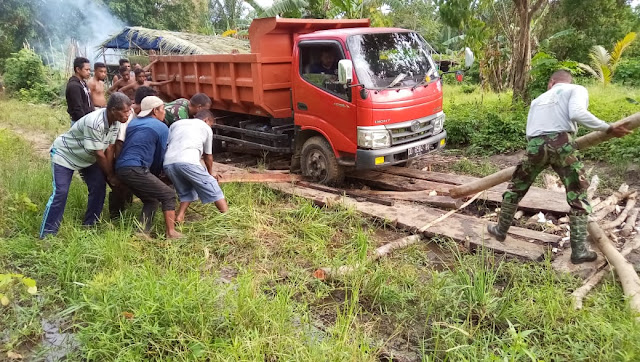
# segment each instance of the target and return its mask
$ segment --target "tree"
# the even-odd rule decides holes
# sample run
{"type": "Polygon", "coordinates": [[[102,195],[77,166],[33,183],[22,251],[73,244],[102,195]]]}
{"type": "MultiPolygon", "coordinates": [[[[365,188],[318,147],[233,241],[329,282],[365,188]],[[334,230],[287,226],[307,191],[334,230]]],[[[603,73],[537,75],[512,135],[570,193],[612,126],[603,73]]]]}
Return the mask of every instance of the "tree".
{"type": "Polygon", "coordinates": [[[3,62],[13,53],[19,51],[22,47],[24,42],[34,38],[43,30],[34,20],[36,18],[35,13],[35,3],[22,0],[2,0],[0,3],[0,70],[3,70],[3,62]]]}
{"type": "Polygon", "coordinates": [[[391,10],[389,16],[393,25],[399,27],[415,30],[434,46],[440,41],[442,28],[442,24],[440,21],[435,1],[429,0],[407,0],[401,3],[395,3],[390,6],[391,10]]]}
{"type": "Polygon", "coordinates": [[[624,37],[628,32],[639,30],[640,14],[635,12],[627,0],[557,0],[550,3],[549,10],[537,32],[538,38],[544,39],[564,30],[573,29],[573,34],[569,37],[558,38],[550,42],[547,51],[554,53],[560,59],[572,59],[584,62],[588,61],[590,50],[594,45],[603,44],[610,44],[624,37]]]}
{"type": "Polygon", "coordinates": [[[590,54],[591,62],[591,66],[581,63],[580,67],[590,73],[606,86],[610,83],[614,75],[616,68],[620,61],[623,53],[631,44],[636,39],[636,32],[630,32],[622,39],[615,44],[610,55],[602,45],[594,45],[590,54]]]}
{"type": "Polygon", "coordinates": [[[103,0],[113,14],[130,26],[142,26],[150,28],[177,31],[186,31],[195,32],[200,29],[207,28],[208,16],[193,16],[193,14],[198,15],[207,14],[209,2],[208,0],[157,0],[153,1],[143,0],[103,0]]]}
{"type": "Polygon", "coordinates": [[[247,0],[246,2],[256,11],[256,17],[269,17],[280,16],[290,18],[299,18],[306,14],[309,4],[304,0],[277,0],[272,3],[271,6],[265,7],[262,6],[253,0],[247,0]]]}
{"type": "Polygon", "coordinates": [[[513,90],[513,101],[528,101],[527,86],[531,64],[531,24],[535,16],[545,8],[548,4],[549,0],[513,0],[516,12],[517,36],[513,39],[512,55],[513,61],[510,76],[511,83],[513,90]]]}

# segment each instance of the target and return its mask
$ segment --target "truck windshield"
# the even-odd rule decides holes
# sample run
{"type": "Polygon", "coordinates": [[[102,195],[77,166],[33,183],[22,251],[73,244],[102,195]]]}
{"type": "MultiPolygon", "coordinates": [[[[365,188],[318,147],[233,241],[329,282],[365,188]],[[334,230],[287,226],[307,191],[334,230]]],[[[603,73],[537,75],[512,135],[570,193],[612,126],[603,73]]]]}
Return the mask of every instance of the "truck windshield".
{"type": "Polygon", "coordinates": [[[408,33],[384,33],[355,35],[348,38],[347,43],[359,81],[367,88],[379,88],[407,87],[422,83],[428,75],[432,79],[438,76],[435,66],[429,54],[428,45],[417,33],[406,32],[408,33]]]}

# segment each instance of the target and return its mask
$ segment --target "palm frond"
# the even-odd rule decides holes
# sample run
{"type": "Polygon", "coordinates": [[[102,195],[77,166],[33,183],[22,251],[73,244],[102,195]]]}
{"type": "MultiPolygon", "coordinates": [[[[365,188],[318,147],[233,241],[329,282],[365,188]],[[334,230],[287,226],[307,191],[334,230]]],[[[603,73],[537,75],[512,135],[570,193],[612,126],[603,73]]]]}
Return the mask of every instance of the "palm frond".
{"type": "Polygon", "coordinates": [[[614,69],[618,66],[617,65],[621,58],[622,54],[625,50],[636,38],[636,32],[630,32],[622,39],[617,42],[614,47],[611,53],[610,62],[611,68],[614,69]]]}
{"type": "Polygon", "coordinates": [[[582,63],[578,63],[578,65],[579,67],[595,77],[600,79],[600,74],[590,66],[586,64],[582,63]]]}

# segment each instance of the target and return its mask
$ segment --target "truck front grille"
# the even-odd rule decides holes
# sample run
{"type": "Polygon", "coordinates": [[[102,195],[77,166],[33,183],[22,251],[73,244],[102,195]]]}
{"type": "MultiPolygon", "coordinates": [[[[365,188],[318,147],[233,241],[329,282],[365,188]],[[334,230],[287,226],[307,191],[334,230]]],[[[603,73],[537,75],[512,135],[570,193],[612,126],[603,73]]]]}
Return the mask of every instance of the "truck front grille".
{"type": "Polygon", "coordinates": [[[392,139],[392,145],[398,145],[415,141],[431,136],[433,133],[433,126],[432,122],[435,118],[435,116],[431,116],[429,117],[425,117],[418,119],[391,125],[387,125],[386,128],[390,131],[392,139]]]}

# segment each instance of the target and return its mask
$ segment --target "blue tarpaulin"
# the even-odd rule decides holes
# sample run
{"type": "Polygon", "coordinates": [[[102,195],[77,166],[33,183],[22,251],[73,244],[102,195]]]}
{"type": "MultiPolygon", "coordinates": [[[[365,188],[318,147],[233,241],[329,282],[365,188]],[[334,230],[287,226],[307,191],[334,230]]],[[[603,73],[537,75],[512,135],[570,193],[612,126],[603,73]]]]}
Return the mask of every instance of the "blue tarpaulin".
{"type": "Polygon", "coordinates": [[[141,36],[135,31],[130,34],[131,28],[127,27],[124,30],[101,46],[105,48],[122,49],[133,49],[154,50],[159,51],[162,38],[161,36],[156,38],[146,38],[141,36]]]}

